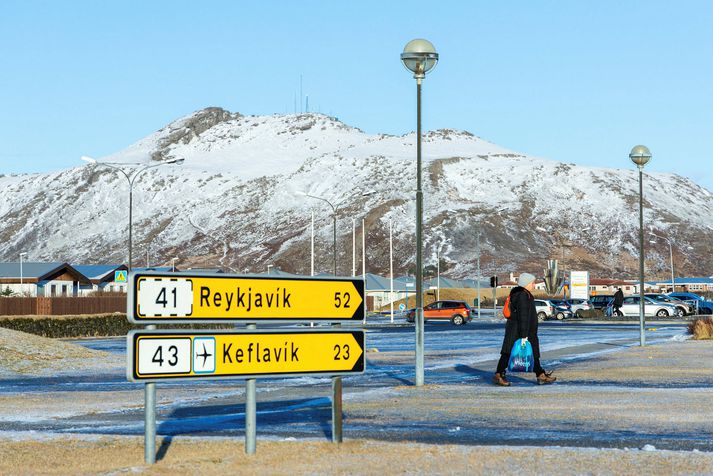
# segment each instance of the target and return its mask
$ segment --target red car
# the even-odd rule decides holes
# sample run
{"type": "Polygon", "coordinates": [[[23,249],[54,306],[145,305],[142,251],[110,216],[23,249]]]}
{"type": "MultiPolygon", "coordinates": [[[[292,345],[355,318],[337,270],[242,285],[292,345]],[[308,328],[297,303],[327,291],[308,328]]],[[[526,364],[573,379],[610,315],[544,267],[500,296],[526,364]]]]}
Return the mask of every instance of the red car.
{"type": "MultiPolygon", "coordinates": [[[[470,307],[465,301],[447,300],[440,300],[424,306],[424,322],[427,320],[446,319],[450,320],[453,325],[463,325],[472,320],[472,312],[470,307]]],[[[410,309],[406,316],[407,321],[413,323],[415,320],[415,309],[410,309]]]]}

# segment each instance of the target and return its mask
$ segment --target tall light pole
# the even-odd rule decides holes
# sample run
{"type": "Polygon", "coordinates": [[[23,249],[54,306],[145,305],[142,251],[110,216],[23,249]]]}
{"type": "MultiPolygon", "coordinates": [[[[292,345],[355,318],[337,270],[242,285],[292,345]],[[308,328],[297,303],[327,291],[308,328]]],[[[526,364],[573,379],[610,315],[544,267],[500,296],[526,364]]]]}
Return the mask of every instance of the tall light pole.
{"type": "Polygon", "coordinates": [[[25,252],[21,252],[20,255],[20,296],[22,296],[24,292],[23,277],[23,258],[28,254],[25,252]]]}
{"type": "Polygon", "coordinates": [[[336,240],[336,216],[337,208],[330,201],[323,197],[308,194],[304,192],[298,191],[297,194],[326,202],[330,206],[332,210],[333,224],[333,268],[334,276],[338,275],[337,274],[337,263],[336,240]]]}
{"type": "Polygon", "coordinates": [[[356,219],[352,217],[352,273],[352,277],[356,276],[356,223],[356,219]]]}
{"type": "Polygon", "coordinates": [[[417,165],[416,214],[416,306],[415,313],[416,347],[415,379],[416,386],[422,386],[424,382],[424,334],[423,311],[423,300],[422,287],[423,283],[422,254],[423,249],[422,241],[423,199],[421,173],[421,86],[426,74],[431,71],[438,61],[439,56],[434,47],[430,42],[424,39],[415,39],[406,44],[400,60],[408,70],[412,72],[417,86],[417,116],[416,145],[417,165]]]}
{"type": "MultiPolygon", "coordinates": [[[[132,266],[132,216],[133,194],[133,185],[136,179],[145,171],[151,168],[170,164],[179,165],[183,163],[185,159],[171,159],[148,165],[142,167],[137,169],[130,175],[119,166],[117,165],[104,162],[98,162],[91,157],[83,156],[81,159],[94,165],[98,165],[108,167],[117,170],[126,178],[129,185],[129,260],[127,270],[130,273],[132,266]]],[[[151,464],[155,463],[156,453],[155,445],[156,429],[156,420],[155,416],[156,398],[155,383],[145,383],[145,462],[151,464]]],[[[154,325],[150,325],[145,328],[151,330],[157,327],[154,325]]]]}
{"type": "Polygon", "coordinates": [[[645,298],[644,291],[644,239],[643,216],[643,168],[650,160],[652,156],[648,148],[642,145],[637,145],[630,152],[629,157],[633,163],[637,165],[639,173],[639,259],[640,297],[640,307],[639,311],[640,317],[640,346],[645,346],[645,319],[644,302],[645,298]]]}
{"type": "MultiPolygon", "coordinates": [[[[667,238],[663,236],[658,235],[650,231],[649,234],[655,237],[663,239],[668,243],[670,252],[670,259],[671,275],[672,291],[670,292],[675,292],[675,283],[674,266],[672,248],[672,241],[667,238]]],[[[656,243],[653,240],[652,243],[656,243]]]]}
{"type": "Polygon", "coordinates": [[[128,266],[128,270],[130,273],[132,266],[132,219],[133,197],[133,185],[136,179],[145,171],[149,169],[164,165],[179,165],[183,163],[185,159],[171,159],[148,165],[138,168],[129,174],[118,165],[104,162],[98,162],[94,159],[86,156],[82,156],[81,159],[95,166],[102,166],[114,169],[118,171],[126,178],[129,185],[129,244],[128,249],[129,253],[128,266]]]}
{"type": "Polygon", "coordinates": [[[476,238],[477,260],[477,283],[478,309],[477,307],[478,315],[479,320],[481,317],[481,305],[480,282],[481,278],[480,257],[480,224],[476,238]]]}
{"type": "Polygon", "coordinates": [[[390,301],[390,322],[393,323],[394,321],[394,310],[393,291],[394,293],[393,284],[393,223],[391,219],[389,221],[389,242],[390,264],[390,295],[389,299],[390,301]]]}

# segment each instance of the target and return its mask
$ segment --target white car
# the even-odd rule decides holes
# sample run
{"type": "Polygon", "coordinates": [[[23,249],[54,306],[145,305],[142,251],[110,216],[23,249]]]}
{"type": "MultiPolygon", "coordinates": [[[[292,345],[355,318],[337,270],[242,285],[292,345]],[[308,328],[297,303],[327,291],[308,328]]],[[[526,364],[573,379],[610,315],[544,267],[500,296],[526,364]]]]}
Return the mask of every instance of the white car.
{"type": "Polygon", "coordinates": [[[644,297],[651,298],[660,303],[664,303],[668,304],[673,305],[681,309],[683,315],[690,315],[695,314],[695,306],[680,299],[664,294],[650,294],[646,293],[644,297]]]}
{"type": "Polygon", "coordinates": [[[554,317],[554,312],[555,308],[548,300],[534,299],[534,304],[536,308],[537,316],[539,321],[543,321],[548,318],[554,317]]]}
{"type": "MultiPolygon", "coordinates": [[[[677,306],[659,302],[645,296],[644,307],[644,312],[645,316],[667,317],[671,316],[675,316],[679,317],[683,315],[682,309],[677,307],[677,306]]],[[[620,312],[625,316],[638,316],[640,311],[640,296],[629,296],[624,299],[620,312]]]]}

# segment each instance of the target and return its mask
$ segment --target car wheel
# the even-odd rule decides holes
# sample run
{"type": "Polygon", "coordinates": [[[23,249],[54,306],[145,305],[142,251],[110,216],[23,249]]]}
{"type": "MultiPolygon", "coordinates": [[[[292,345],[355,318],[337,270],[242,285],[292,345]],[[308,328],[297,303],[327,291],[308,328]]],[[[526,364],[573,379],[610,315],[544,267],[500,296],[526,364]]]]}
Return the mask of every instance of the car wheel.
{"type": "Polygon", "coordinates": [[[584,317],[583,316],[582,312],[581,310],[577,310],[575,313],[575,317],[580,318],[584,317]]]}
{"type": "Polygon", "coordinates": [[[464,324],[465,322],[464,318],[459,314],[456,314],[452,316],[451,321],[453,325],[459,326],[464,324]]]}
{"type": "Polygon", "coordinates": [[[616,317],[623,317],[624,315],[622,311],[618,310],[617,310],[612,314],[616,317]]]}
{"type": "Polygon", "coordinates": [[[539,312],[537,315],[538,321],[541,322],[545,320],[546,318],[546,314],[543,312],[539,312]]]}
{"type": "Polygon", "coordinates": [[[656,314],[657,317],[668,317],[669,315],[668,311],[665,309],[660,309],[656,314]]]}
{"type": "Polygon", "coordinates": [[[685,311],[684,309],[680,307],[676,307],[675,316],[676,317],[682,317],[685,315],[685,311]]]}
{"type": "Polygon", "coordinates": [[[556,319],[559,320],[563,320],[564,318],[564,313],[560,312],[559,311],[556,315],[556,319]]]}

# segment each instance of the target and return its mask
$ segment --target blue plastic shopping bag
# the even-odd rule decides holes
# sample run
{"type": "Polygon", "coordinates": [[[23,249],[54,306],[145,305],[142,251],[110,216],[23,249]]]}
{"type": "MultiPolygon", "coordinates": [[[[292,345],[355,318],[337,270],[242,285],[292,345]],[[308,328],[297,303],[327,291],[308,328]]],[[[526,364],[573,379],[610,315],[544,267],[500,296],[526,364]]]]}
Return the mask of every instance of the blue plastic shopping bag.
{"type": "Polygon", "coordinates": [[[513,346],[510,355],[508,367],[508,371],[513,372],[530,372],[534,370],[534,358],[531,344],[526,339],[518,339],[513,346]]]}

